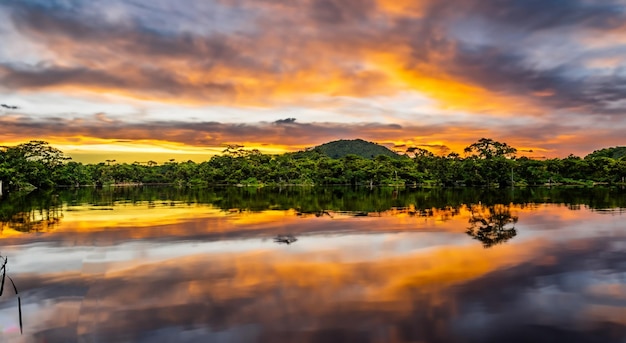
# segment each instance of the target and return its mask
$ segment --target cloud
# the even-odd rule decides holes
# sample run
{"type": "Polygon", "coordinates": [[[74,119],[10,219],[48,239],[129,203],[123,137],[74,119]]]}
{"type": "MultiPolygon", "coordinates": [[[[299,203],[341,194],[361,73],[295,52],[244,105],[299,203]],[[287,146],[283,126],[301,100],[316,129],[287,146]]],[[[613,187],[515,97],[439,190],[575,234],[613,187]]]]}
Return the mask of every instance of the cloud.
{"type": "Polygon", "coordinates": [[[208,82],[192,86],[177,78],[172,74],[158,69],[144,68],[132,68],[125,70],[122,65],[119,69],[106,71],[80,68],[69,68],[58,66],[51,66],[30,68],[24,68],[20,66],[0,64],[0,78],[5,88],[30,89],[43,89],[56,86],[77,88],[85,87],[96,89],[109,89],[113,92],[123,93],[128,92],[134,92],[137,96],[146,95],[156,96],[160,94],[169,97],[180,96],[187,94],[204,95],[209,99],[233,93],[234,89],[229,85],[208,82]]]}
{"type": "MultiPolygon", "coordinates": [[[[2,3],[10,33],[46,52],[39,60],[8,58],[0,62],[0,91],[13,94],[55,93],[68,98],[83,94],[200,107],[262,109],[293,108],[318,108],[359,119],[371,114],[377,116],[352,125],[324,122],[290,110],[299,122],[284,118],[268,124],[267,113],[251,112],[248,124],[228,124],[228,114],[194,113],[193,122],[156,120],[146,113],[141,122],[96,124],[88,117],[83,124],[72,123],[73,130],[91,137],[111,137],[115,139],[160,139],[199,145],[245,142],[268,144],[280,141],[294,149],[341,138],[362,138],[387,144],[444,145],[455,151],[479,137],[491,137],[514,145],[546,151],[548,155],[584,154],[606,144],[620,144],[615,128],[623,126],[626,109],[626,77],[622,56],[626,50],[626,42],[622,39],[626,14],[624,2],[610,0],[600,3],[581,0],[561,0],[556,2],[503,0],[435,1],[368,1],[300,0],[294,2],[229,0],[206,3],[189,2],[175,10],[166,1],[144,2],[139,0],[132,3],[89,1],[39,3],[32,1],[2,3]],[[333,107],[341,98],[372,103],[401,94],[416,94],[431,102],[436,114],[408,106],[400,110],[394,108],[403,104],[386,104],[375,112],[333,107]],[[466,116],[467,120],[450,119],[445,113],[466,116]],[[371,123],[384,118],[385,124],[371,123]]],[[[36,112],[24,117],[3,117],[3,122],[31,128],[34,134],[50,134],[34,120],[36,112]]],[[[43,119],[49,127],[59,127],[58,136],[72,135],[55,121],[43,119]]]]}
{"type": "Polygon", "coordinates": [[[284,119],[280,119],[273,122],[278,125],[287,124],[291,124],[295,123],[296,119],[297,118],[286,118],[284,119]]]}
{"type": "MultiPolygon", "coordinates": [[[[273,33],[229,35],[215,33],[204,36],[190,33],[169,34],[144,26],[138,21],[111,22],[93,15],[79,16],[59,8],[48,9],[30,3],[12,6],[11,17],[16,28],[25,36],[43,45],[56,54],[56,63],[23,66],[16,63],[5,63],[0,70],[0,78],[5,86],[15,89],[29,89],[70,87],[74,89],[109,90],[135,97],[172,98],[184,99],[207,103],[270,103],[284,93],[294,96],[321,93],[356,94],[366,89],[369,83],[384,79],[383,75],[370,70],[347,69],[334,66],[334,62],[321,60],[302,51],[288,51],[276,41],[273,33]]],[[[299,42],[306,50],[319,43],[306,41],[299,42]]],[[[300,39],[278,35],[282,39],[300,39]]]]}
{"type": "Polygon", "coordinates": [[[524,106],[539,107],[542,114],[555,109],[567,108],[588,113],[617,113],[611,104],[616,100],[624,97],[625,88],[620,86],[626,82],[624,74],[598,75],[584,67],[582,60],[590,52],[580,39],[588,31],[607,32],[619,27],[626,19],[625,7],[616,3],[595,4],[576,0],[548,4],[536,1],[457,1],[427,6],[423,17],[404,19],[402,26],[406,31],[420,33],[408,42],[412,50],[413,63],[420,69],[420,63],[437,70],[462,84],[469,85],[488,91],[480,101],[497,101],[504,97],[512,113],[532,113],[532,108],[520,111],[524,106]]]}
{"type": "MultiPolygon", "coordinates": [[[[449,2],[423,1],[419,7],[420,16],[402,15],[389,9],[387,1],[300,0],[292,4],[279,4],[272,1],[248,2],[221,2],[205,8],[206,13],[230,13],[252,18],[250,26],[239,31],[215,30],[202,34],[151,25],[149,18],[163,14],[154,7],[137,3],[145,11],[138,14],[127,8],[128,15],[115,19],[94,15],[95,10],[82,1],[70,9],[63,7],[46,7],[30,2],[14,3],[4,6],[10,10],[13,25],[25,38],[43,45],[58,57],[51,63],[25,66],[14,63],[4,63],[0,72],[2,83],[16,89],[84,87],[93,91],[106,90],[133,97],[176,98],[202,103],[267,105],[292,98],[296,101],[319,93],[327,96],[346,95],[362,97],[400,92],[409,89],[421,91],[441,102],[444,107],[500,112],[548,111],[555,108],[566,108],[618,115],[623,106],[615,103],[624,96],[624,77],[619,74],[596,76],[576,60],[544,70],[533,65],[533,47],[545,47],[554,36],[563,30],[578,32],[614,30],[625,18],[623,6],[616,2],[596,4],[578,0],[565,0],[552,4],[536,1],[457,1],[449,2]]],[[[573,56],[586,54],[575,33],[564,38],[579,45],[565,47],[573,56]]],[[[559,54],[566,52],[557,46],[551,50],[559,54]]],[[[174,26],[183,19],[172,17],[174,26]]],[[[184,12],[183,16],[194,17],[192,12],[184,12]]]]}
{"type": "Polygon", "coordinates": [[[565,157],[571,153],[582,156],[600,148],[619,145],[623,140],[623,134],[610,128],[593,128],[583,125],[557,123],[549,125],[513,125],[504,121],[497,126],[487,127],[478,123],[471,124],[453,123],[434,125],[363,123],[299,122],[288,118],[272,122],[229,123],[213,121],[154,120],[137,122],[109,116],[105,113],[96,113],[90,118],[44,118],[22,115],[0,115],[0,134],[9,142],[19,143],[33,139],[42,139],[54,143],[75,146],[79,142],[84,145],[101,144],[107,141],[111,144],[122,141],[171,143],[192,148],[220,147],[226,144],[240,144],[250,148],[258,148],[262,151],[293,151],[339,139],[364,139],[391,147],[412,146],[426,147],[436,153],[463,152],[464,148],[482,137],[489,137],[523,150],[533,150],[530,156],[565,157]]]}
{"type": "Polygon", "coordinates": [[[146,140],[153,139],[181,143],[198,146],[217,146],[229,143],[257,143],[288,144],[296,147],[317,144],[343,137],[374,136],[381,138],[390,133],[397,134],[403,130],[402,126],[391,124],[363,123],[359,124],[323,123],[297,123],[293,117],[270,123],[265,122],[244,124],[213,122],[156,121],[139,123],[125,122],[111,119],[102,113],[96,113],[91,120],[76,120],[58,118],[40,119],[22,116],[0,117],[0,134],[20,132],[28,132],[29,137],[71,137],[78,136],[122,140],[132,139],[137,140],[146,140]]]}

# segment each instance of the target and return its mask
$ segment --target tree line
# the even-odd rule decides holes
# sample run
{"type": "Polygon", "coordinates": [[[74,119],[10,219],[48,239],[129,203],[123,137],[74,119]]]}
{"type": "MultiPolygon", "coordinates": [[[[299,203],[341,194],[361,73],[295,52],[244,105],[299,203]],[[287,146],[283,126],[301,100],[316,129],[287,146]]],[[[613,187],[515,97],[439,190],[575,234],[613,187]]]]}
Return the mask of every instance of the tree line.
{"type": "Polygon", "coordinates": [[[454,153],[438,157],[425,149],[409,148],[404,155],[396,157],[380,155],[370,159],[355,155],[333,158],[316,149],[277,155],[264,154],[256,150],[248,150],[240,146],[229,146],[223,153],[200,163],[191,161],[181,162],[171,161],[160,164],[154,162],[142,163],[116,163],[112,160],[95,164],[85,164],[73,161],[62,152],[43,141],[33,141],[9,147],[0,147],[0,180],[5,190],[36,188],[47,189],[59,186],[99,186],[117,184],[175,184],[183,186],[236,185],[362,185],[471,186],[549,185],[562,184],[589,185],[594,183],[623,184],[626,176],[626,156],[615,157],[612,148],[595,152],[583,158],[571,155],[563,159],[557,158],[538,160],[526,157],[517,157],[517,150],[509,145],[485,137],[465,148],[464,156],[454,153]]]}

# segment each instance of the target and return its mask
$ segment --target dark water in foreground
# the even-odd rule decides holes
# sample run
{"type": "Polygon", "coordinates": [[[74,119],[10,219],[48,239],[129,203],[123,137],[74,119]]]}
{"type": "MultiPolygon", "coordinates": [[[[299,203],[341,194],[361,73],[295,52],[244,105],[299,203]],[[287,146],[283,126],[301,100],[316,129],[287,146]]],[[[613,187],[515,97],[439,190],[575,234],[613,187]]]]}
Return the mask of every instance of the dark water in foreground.
{"type": "Polygon", "coordinates": [[[24,335],[19,335],[16,298],[7,289],[0,299],[0,342],[626,342],[626,191],[618,189],[438,190],[351,189],[329,188],[179,190],[171,188],[127,188],[123,189],[66,191],[47,194],[14,195],[0,199],[0,254],[9,257],[8,274],[14,278],[23,299],[24,335]]]}

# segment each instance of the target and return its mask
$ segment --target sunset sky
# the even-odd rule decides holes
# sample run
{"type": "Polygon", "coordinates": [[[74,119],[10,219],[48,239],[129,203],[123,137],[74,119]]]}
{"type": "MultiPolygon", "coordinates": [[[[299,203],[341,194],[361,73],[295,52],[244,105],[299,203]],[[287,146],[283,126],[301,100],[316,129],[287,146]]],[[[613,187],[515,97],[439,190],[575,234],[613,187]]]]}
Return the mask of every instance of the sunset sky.
{"type": "Polygon", "coordinates": [[[1,0],[0,9],[0,145],[18,144],[33,139],[46,140],[78,161],[95,162],[113,159],[120,161],[205,160],[234,143],[272,153],[298,150],[333,140],[360,138],[389,146],[417,146],[437,152],[457,151],[485,136],[507,143],[534,157],[565,157],[571,153],[583,156],[599,148],[626,144],[626,0],[290,0],[177,0],[1,0]]]}

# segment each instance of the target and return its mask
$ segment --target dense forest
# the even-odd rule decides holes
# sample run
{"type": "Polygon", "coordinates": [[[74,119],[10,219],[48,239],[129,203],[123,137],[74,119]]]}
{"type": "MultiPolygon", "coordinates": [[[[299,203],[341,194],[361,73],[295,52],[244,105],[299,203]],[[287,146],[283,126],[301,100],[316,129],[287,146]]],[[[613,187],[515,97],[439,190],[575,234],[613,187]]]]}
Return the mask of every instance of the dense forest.
{"type": "Polygon", "coordinates": [[[84,164],[72,161],[61,151],[42,141],[34,141],[9,147],[0,147],[0,180],[5,191],[38,188],[45,189],[60,186],[103,186],[115,184],[175,184],[184,186],[235,185],[352,185],[469,186],[482,186],[497,187],[535,185],[591,185],[599,183],[614,184],[623,183],[626,176],[626,147],[603,149],[592,153],[583,158],[571,155],[562,159],[557,158],[540,160],[516,156],[517,150],[507,144],[483,138],[465,148],[464,156],[454,153],[439,157],[422,148],[410,148],[403,154],[373,154],[385,147],[362,141],[339,141],[334,145],[324,145],[304,151],[274,155],[265,154],[236,145],[227,147],[222,154],[200,163],[193,162],[139,163],[116,163],[110,160],[96,164],[84,164]]]}

